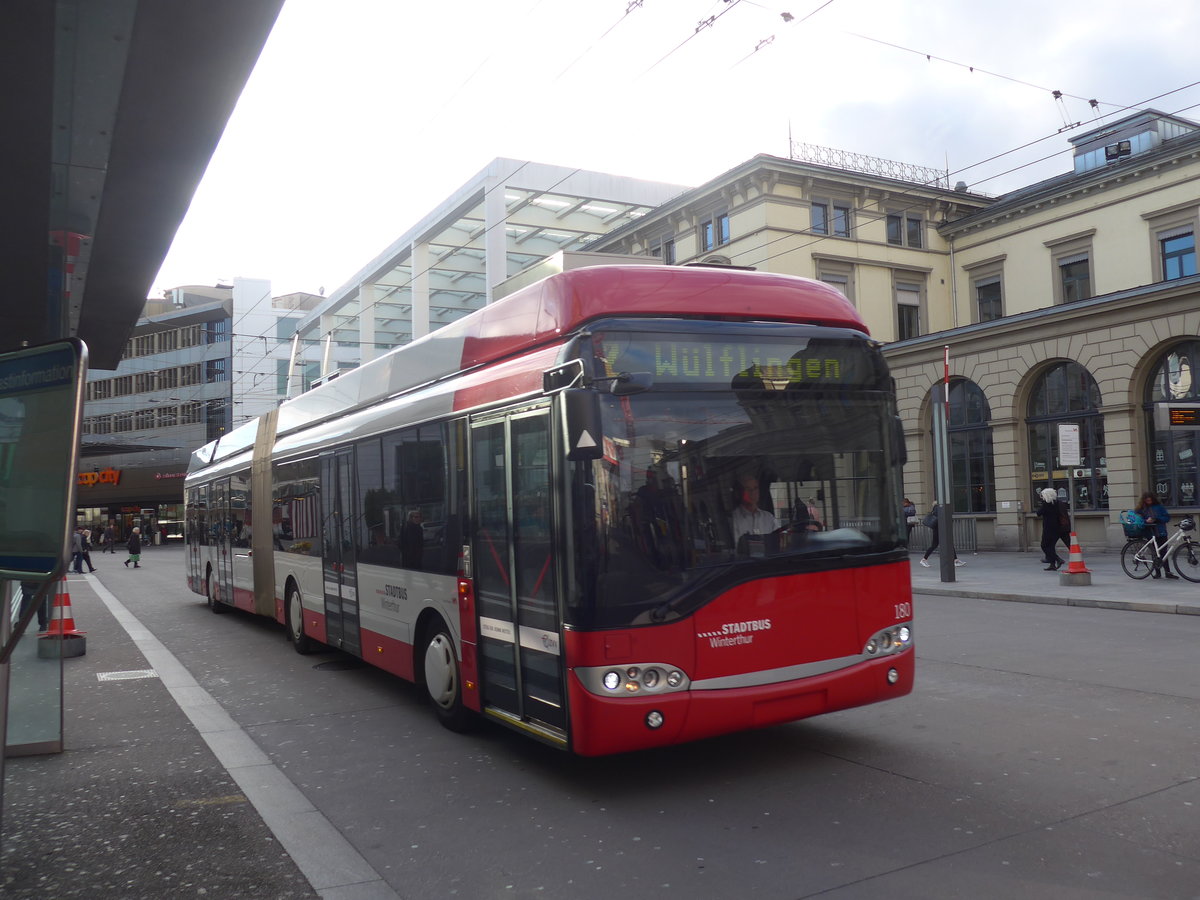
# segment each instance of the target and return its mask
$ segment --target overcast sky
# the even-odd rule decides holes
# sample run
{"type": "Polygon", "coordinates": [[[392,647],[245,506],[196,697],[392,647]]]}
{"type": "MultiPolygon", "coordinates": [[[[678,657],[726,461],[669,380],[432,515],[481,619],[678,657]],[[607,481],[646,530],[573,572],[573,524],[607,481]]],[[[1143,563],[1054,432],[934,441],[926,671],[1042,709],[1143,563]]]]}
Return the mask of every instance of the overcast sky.
{"type": "Polygon", "coordinates": [[[1200,72],[1196,47],[1200,5],[1191,1],[1145,6],[1120,0],[808,0],[340,0],[287,0],[152,290],[245,277],[271,279],[273,293],[333,291],[492,159],[501,156],[685,185],[701,184],[758,153],[788,156],[788,139],[944,170],[979,192],[999,194],[1070,169],[1069,139],[1135,108],[1150,107],[1200,120],[1200,72]]]}

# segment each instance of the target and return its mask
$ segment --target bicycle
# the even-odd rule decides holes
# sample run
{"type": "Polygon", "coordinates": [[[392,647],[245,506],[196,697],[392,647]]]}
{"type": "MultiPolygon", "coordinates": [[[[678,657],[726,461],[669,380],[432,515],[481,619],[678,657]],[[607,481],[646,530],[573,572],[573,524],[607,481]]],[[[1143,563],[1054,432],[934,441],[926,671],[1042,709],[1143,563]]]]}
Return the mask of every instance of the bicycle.
{"type": "Polygon", "coordinates": [[[1175,571],[1188,581],[1200,583],[1200,544],[1191,537],[1196,525],[1190,516],[1185,516],[1175,525],[1175,531],[1161,544],[1151,528],[1149,537],[1131,536],[1121,551],[1121,564],[1124,571],[1129,577],[1139,580],[1147,578],[1160,567],[1160,560],[1170,554],[1175,571]]]}

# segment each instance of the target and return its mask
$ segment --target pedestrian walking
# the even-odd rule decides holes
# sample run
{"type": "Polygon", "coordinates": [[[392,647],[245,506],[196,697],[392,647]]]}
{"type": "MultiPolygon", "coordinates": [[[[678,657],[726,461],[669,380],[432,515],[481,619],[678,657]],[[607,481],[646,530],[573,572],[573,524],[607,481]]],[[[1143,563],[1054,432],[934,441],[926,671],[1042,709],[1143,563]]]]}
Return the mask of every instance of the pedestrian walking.
{"type": "MultiPolygon", "coordinates": [[[[939,546],[939,521],[936,502],[921,523],[931,528],[932,536],[931,543],[920,561],[920,565],[927,568],[931,565],[928,561],[930,556],[939,546]]],[[[960,567],[965,566],[965,562],[958,558],[955,550],[954,565],[960,567]]]]}
{"type": "Polygon", "coordinates": [[[115,529],[111,521],[103,531],[101,539],[102,553],[115,553],[115,529]]]}
{"type": "Polygon", "coordinates": [[[82,562],[86,564],[90,573],[94,573],[96,570],[92,563],[90,556],[90,550],[92,549],[91,532],[87,529],[81,530],[82,544],[82,562]]]}
{"type": "Polygon", "coordinates": [[[141,544],[139,527],[133,527],[127,546],[129,557],[123,564],[127,567],[132,563],[135,568],[139,568],[140,564],[141,544]]]}
{"type": "Polygon", "coordinates": [[[1069,519],[1065,503],[1059,500],[1057,493],[1053,488],[1045,488],[1040,493],[1041,503],[1038,512],[1042,525],[1041,547],[1046,571],[1055,571],[1065,563],[1056,553],[1056,545],[1060,539],[1070,552],[1069,533],[1069,519]],[[1065,520],[1068,527],[1062,527],[1065,520]]]}
{"type": "Polygon", "coordinates": [[[82,530],[77,527],[72,534],[72,556],[73,572],[77,574],[83,574],[83,562],[84,540],[82,530]]]}

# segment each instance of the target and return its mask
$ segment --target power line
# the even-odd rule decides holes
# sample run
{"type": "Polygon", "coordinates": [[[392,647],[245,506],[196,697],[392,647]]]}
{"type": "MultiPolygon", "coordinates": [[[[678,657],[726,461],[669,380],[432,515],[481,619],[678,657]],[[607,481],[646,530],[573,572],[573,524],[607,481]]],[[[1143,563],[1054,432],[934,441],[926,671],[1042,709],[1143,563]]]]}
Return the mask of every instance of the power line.
{"type": "Polygon", "coordinates": [[[626,10],[619,19],[610,26],[591,44],[552,79],[552,83],[558,82],[564,75],[597,46],[608,37],[610,33],[627,19],[634,10],[643,7],[644,0],[629,0],[626,10]]]}
{"type": "Polygon", "coordinates": [[[867,41],[875,43],[905,52],[922,56],[928,61],[936,61],[959,67],[974,73],[980,73],[1052,94],[1057,99],[1061,96],[1070,97],[1093,104],[1101,104],[1118,108],[1120,104],[1110,103],[1050,89],[1018,78],[979,67],[900,45],[893,42],[854,32],[845,32],[845,34],[867,41]]]}
{"type": "Polygon", "coordinates": [[[638,77],[643,77],[679,50],[704,30],[711,28],[715,25],[715,22],[741,4],[744,0],[731,0],[720,13],[699,21],[695,27],[694,32],[653,64],[642,72],[638,77]]]}

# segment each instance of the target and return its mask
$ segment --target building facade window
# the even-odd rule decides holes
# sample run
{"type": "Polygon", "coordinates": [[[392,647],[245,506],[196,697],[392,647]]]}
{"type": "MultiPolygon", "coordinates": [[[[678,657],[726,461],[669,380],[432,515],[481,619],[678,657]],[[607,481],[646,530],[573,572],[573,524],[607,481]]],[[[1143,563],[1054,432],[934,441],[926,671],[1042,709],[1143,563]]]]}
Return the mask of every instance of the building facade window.
{"type": "Polygon", "coordinates": [[[1197,268],[1195,234],[1190,227],[1186,231],[1177,229],[1158,235],[1162,276],[1163,280],[1171,280],[1197,274],[1197,268]]]}
{"type": "Polygon", "coordinates": [[[1164,505],[1178,507],[1197,507],[1198,463],[1200,456],[1200,432],[1160,430],[1156,428],[1154,412],[1156,404],[1168,402],[1200,402],[1200,386],[1196,382],[1195,363],[1200,357],[1200,340],[1191,340],[1174,346],[1160,357],[1145,390],[1144,407],[1150,457],[1148,461],[1149,484],[1164,505]]]}
{"type": "Polygon", "coordinates": [[[676,258],[675,242],[672,234],[664,234],[649,238],[646,243],[646,249],[649,254],[661,260],[664,264],[671,265],[675,264],[676,258]]]}
{"type": "Polygon", "coordinates": [[[221,359],[209,360],[205,365],[205,383],[211,383],[221,382],[229,380],[229,368],[227,359],[221,359]]]}
{"type": "Polygon", "coordinates": [[[923,248],[924,221],[921,215],[912,213],[903,212],[886,214],[886,223],[887,243],[895,245],[913,248],[923,248]]]}
{"type": "Polygon", "coordinates": [[[967,266],[966,271],[969,281],[969,296],[973,305],[972,314],[975,322],[985,322],[1000,318],[1004,315],[1003,267],[1007,255],[1002,255],[967,266]]]}
{"type": "Polygon", "coordinates": [[[896,327],[896,340],[906,340],[918,336],[922,333],[921,328],[921,315],[923,291],[922,285],[910,282],[896,282],[895,287],[896,327]]]}
{"type": "Polygon", "coordinates": [[[978,280],[974,284],[978,322],[987,322],[1000,318],[1003,314],[1002,289],[1001,280],[997,277],[978,280]]]}
{"type": "Polygon", "coordinates": [[[850,238],[852,230],[852,206],[847,202],[822,198],[814,198],[811,204],[811,229],[812,233],[850,238]]]}
{"type": "Polygon", "coordinates": [[[1195,200],[1142,215],[1148,226],[1153,264],[1157,279],[1167,281],[1197,274],[1196,242],[1195,237],[1200,221],[1197,216],[1195,200]]]}
{"type": "Polygon", "coordinates": [[[227,319],[221,319],[209,322],[205,328],[205,343],[210,344],[222,341],[227,341],[231,339],[231,320],[227,319]]]}
{"type": "Polygon", "coordinates": [[[1101,397],[1097,382],[1084,367],[1074,362],[1056,363],[1039,376],[1030,395],[1026,420],[1030,458],[1031,491],[1029,501],[1036,510],[1037,494],[1049,486],[1057,491],[1061,499],[1068,500],[1069,478],[1074,475],[1075,497],[1070,500],[1073,509],[1107,509],[1109,504],[1103,418],[1100,413],[1101,397]],[[1079,425],[1080,463],[1071,473],[1062,463],[1059,448],[1059,424],[1079,425]]]}
{"type": "Polygon", "coordinates": [[[854,302],[854,268],[851,264],[839,261],[822,260],[818,258],[814,260],[816,267],[815,275],[816,279],[830,285],[841,292],[849,301],[854,302]]]}
{"type": "Polygon", "coordinates": [[[1088,299],[1093,296],[1091,284],[1091,269],[1089,256],[1085,253],[1073,255],[1057,260],[1058,278],[1058,292],[1061,303],[1070,303],[1088,299]]]}
{"type": "Polygon", "coordinates": [[[712,214],[699,223],[699,248],[701,252],[710,251],[716,247],[725,245],[730,242],[730,223],[728,211],[720,211],[712,214]]]}
{"type": "MultiPolygon", "coordinates": [[[[995,511],[995,490],[994,461],[990,408],[983,390],[971,380],[958,378],[950,382],[948,435],[950,447],[952,509],[958,512],[980,513],[995,511]]],[[[943,386],[939,384],[931,391],[931,403],[944,402],[943,386]]]]}

